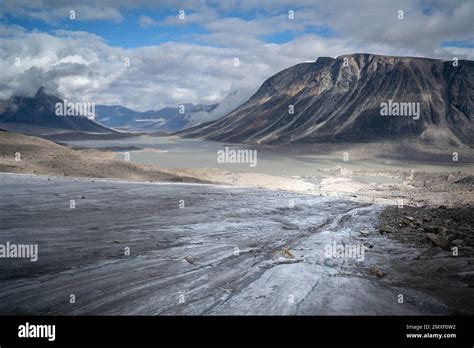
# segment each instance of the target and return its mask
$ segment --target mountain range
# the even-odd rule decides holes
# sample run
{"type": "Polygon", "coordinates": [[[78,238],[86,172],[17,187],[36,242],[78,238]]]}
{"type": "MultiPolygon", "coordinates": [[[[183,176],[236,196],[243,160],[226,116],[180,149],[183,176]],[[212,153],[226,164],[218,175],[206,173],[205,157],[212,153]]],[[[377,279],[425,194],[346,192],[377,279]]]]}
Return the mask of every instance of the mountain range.
{"type": "Polygon", "coordinates": [[[474,87],[474,62],[466,60],[446,61],[424,58],[384,56],[371,54],[351,54],[335,58],[321,57],[314,62],[299,64],[284,70],[267,79],[253,96],[240,106],[222,118],[176,133],[180,136],[226,142],[280,144],[324,142],[365,142],[387,140],[413,139],[420,142],[434,144],[471,145],[474,141],[474,87]]]}
{"type": "Polygon", "coordinates": [[[210,114],[217,108],[218,104],[207,105],[186,103],[176,107],[167,107],[157,111],[153,110],[142,112],[132,110],[122,106],[116,105],[111,106],[103,105],[96,106],[96,120],[109,127],[118,128],[122,130],[149,132],[174,132],[182,130],[200,123],[197,116],[201,113],[210,114]]]}
{"type": "Polygon", "coordinates": [[[410,139],[423,143],[442,145],[449,144],[459,146],[474,144],[474,62],[466,60],[446,61],[424,58],[384,56],[371,54],[351,54],[335,58],[321,57],[314,62],[298,64],[269,77],[247,101],[226,114],[224,104],[201,105],[183,104],[179,106],[141,112],[117,105],[96,105],[94,120],[81,116],[56,116],[55,105],[65,101],[41,87],[33,97],[15,96],[0,102],[0,128],[28,134],[49,134],[58,132],[115,133],[119,131],[158,132],[175,133],[180,136],[226,142],[242,143],[289,144],[324,142],[365,142],[410,139]]]}

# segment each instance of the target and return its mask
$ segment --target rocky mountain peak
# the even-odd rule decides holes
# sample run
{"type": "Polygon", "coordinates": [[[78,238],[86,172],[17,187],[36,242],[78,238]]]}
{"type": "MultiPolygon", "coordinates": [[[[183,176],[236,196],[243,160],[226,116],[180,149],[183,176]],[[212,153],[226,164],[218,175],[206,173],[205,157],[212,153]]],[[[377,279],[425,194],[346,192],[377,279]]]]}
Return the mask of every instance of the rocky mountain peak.
{"type": "Polygon", "coordinates": [[[355,53],[334,58],[320,57],[314,62],[295,65],[268,78],[249,100],[223,118],[211,123],[185,131],[182,135],[220,141],[270,143],[343,142],[413,139],[426,143],[462,145],[474,143],[473,107],[474,103],[474,62],[465,60],[455,62],[424,58],[387,56],[364,53],[355,53]],[[401,115],[399,107],[412,113],[419,109],[419,114],[401,115]],[[384,106],[395,109],[384,115],[382,110],[384,106]]]}

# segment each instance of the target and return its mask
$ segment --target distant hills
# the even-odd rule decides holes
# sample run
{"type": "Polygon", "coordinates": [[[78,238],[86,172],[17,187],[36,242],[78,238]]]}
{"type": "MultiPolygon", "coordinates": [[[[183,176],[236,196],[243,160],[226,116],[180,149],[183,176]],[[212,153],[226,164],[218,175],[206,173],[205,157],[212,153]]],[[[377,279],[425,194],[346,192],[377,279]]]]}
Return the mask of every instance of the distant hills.
{"type": "Polygon", "coordinates": [[[420,58],[384,56],[371,54],[352,54],[335,58],[319,57],[316,62],[299,64],[277,73],[265,81],[260,88],[248,101],[218,120],[194,127],[179,133],[183,137],[199,138],[225,142],[283,144],[323,142],[364,142],[384,140],[414,139],[422,143],[462,145],[474,143],[474,62],[466,60],[448,61],[420,58]]]}
{"type": "Polygon", "coordinates": [[[217,108],[218,104],[206,105],[185,103],[177,107],[169,107],[156,111],[153,110],[142,112],[135,111],[122,106],[114,105],[115,106],[99,105],[96,108],[96,120],[109,127],[117,128],[125,130],[148,132],[175,132],[196,125],[200,123],[198,117],[200,113],[210,114],[217,108]]]}

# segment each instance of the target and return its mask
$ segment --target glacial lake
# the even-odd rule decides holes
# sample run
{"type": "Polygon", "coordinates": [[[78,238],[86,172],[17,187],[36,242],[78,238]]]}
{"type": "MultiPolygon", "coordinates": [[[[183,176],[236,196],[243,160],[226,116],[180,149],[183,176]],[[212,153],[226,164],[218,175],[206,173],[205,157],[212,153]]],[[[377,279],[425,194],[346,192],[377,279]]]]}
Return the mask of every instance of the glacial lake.
{"type": "MultiPolygon", "coordinates": [[[[334,153],[330,156],[321,156],[321,154],[306,154],[302,155],[288,154],[283,150],[267,149],[259,149],[257,153],[257,165],[253,167],[243,163],[239,164],[217,163],[217,152],[228,147],[232,149],[245,149],[245,146],[236,146],[215,142],[165,136],[161,137],[148,136],[144,135],[125,139],[105,140],[88,140],[60,141],[73,146],[95,148],[112,148],[117,154],[117,159],[123,159],[128,151],[132,163],[151,165],[156,165],[160,167],[169,169],[180,168],[219,168],[237,172],[247,172],[262,173],[274,175],[297,176],[315,175],[319,177],[325,175],[317,170],[339,166],[352,169],[363,169],[380,170],[384,169],[397,170],[407,170],[414,169],[418,171],[437,172],[450,172],[458,170],[463,170],[467,172],[473,172],[473,166],[453,166],[401,164],[397,162],[393,164],[375,160],[371,161],[363,161],[351,160],[347,162],[343,161],[339,154],[334,153]]],[[[399,182],[395,179],[385,178],[380,177],[376,178],[371,176],[369,182],[399,182]]],[[[363,177],[357,178],[363,181],[363,177]]]]}

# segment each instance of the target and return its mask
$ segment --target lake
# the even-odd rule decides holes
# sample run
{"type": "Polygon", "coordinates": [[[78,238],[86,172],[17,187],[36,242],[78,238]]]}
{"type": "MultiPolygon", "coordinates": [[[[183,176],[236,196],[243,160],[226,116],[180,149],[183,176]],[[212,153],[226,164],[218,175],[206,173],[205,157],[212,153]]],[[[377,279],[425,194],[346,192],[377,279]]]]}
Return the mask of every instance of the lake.
{"type": "MultiPolygon", "coordinates": [[[[124,159],[126,151],[130,156],[130,161],[137,164],[154,165],[167,169],[180,168],[205,168],[214,167],[239,172],[250,172],[290,176],[305,176],[310,175],[327,176],[317,170],[339,166],[352,169],[383,170],[412,170],[434,172],[450,172],[461,169],[460,164],[456,169],[451,166],[432,165],[426,164],[395,163],[391,164],[376,160],[352,160],[344,162],[339,153],[328,154],[288,154],[284,150],[266,149],[258,149],[257,164],[254,168],[247,164],[242,164],[217,163],[217,152],[228,146],[234,149],[245,149],[245,145],[239,146],[229,145],[217,142],[191,139],[185,139],[167,136],[158,137],[145,135],[124,139],[103,140],[63,141],[70,145],[80,147],[103,148],[115,148],[118,159],[124,159]],[[133,148],[140,148],[134,151],[133,148]]],[[[386,182],[398,182],[397,180],[388,178],[377,178],[386,182]]],[[[464,166],[462,170],[472,173],[472,166],[464,166]]],[[[372,176],[370,181],[374,181],[372,176]]]]}

